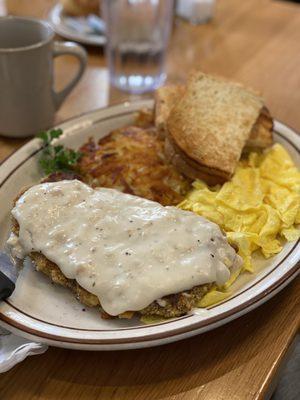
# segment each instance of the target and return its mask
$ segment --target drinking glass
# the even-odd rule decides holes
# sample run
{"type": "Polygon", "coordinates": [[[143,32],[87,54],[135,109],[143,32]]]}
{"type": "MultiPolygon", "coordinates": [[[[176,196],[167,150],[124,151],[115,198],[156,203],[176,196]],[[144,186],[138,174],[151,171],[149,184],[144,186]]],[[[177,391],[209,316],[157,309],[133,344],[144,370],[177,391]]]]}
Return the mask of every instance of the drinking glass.
{"type": "Polygon", "coordinates": [[[135,93],[141,93],[153,90],[162,84],[166,78],[165,69],[165,62],[166,52],[171,26],[173,7],[173,0],[104,0],[102,3],[102,11],[106,26],[107,39],[106,52],[108,62],[111,84],[119,89],[135,93]]]}

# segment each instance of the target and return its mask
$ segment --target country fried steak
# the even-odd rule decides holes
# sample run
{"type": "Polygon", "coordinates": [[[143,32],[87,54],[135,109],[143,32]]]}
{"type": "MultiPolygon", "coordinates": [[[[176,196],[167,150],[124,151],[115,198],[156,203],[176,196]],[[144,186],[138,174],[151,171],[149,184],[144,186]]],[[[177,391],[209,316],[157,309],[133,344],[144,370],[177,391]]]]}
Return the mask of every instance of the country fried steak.
{"type": "MultiPolygon", "coordinates": [[[[78,179],[94,187],[102,186],[117,189],[123,192],[132,194],[156,201],[164,205],[175,205],[179,203],[190,188],[190,182],[179,173],[166,160],[164,154],[164,143],[152,126],[152,114],[143,112],[138,115],[136,126],[130,126],[116,130],[96,143],[92,138],[80,148],[82,156],[74,172],[56,172],[43,179],[42,182],[54,182],[62,180],[69,180],[78,179]]],[[[138,313],[144,316],[153,316],[165,318],[177,317],[185,314],[197,305],[200,300],[211,288],[212,284],[208,284],[195,287],[182,293],[172,294],[152,303],[138,313]]],[[[43,254],[32,252],[30,256],[37,270],[45,274],[55,283],[70,289],[81,303],[89,307],[97,307],[101,314],[102,318],[112,318],[101,307],[98,297],[84,289],[74,280],[66,278],[57,265],[46,258],[43,254]]],[[[17,221],[13,220],[12,232],[18,236],[19,228],[17,221]]],[[[129,311],[118,316],[122,318],[130,318],[135,314],[129,311]]]]}
{"type": "MultiPolygon", "coordinates": [[[[211,284],[197,286],[184,292],[166,296],[152,303],[144,309],[139,311],[138,313],[144,316],[150,317],[154,316],[158,317],[167,318],[178,317],[185,314],[197,306],[202,297],[207,293],[212,286],[211,284]]],[[[81,287],[75,280],[66,278],[56,264],[47,259],[44,255],[37,252],[32,252],[29,256],[33,262],[37,271],[41,272],[48,276],[51,280],[53,282],[69,289],[73,292],[78,300],[83,304],[89,307],[97,307],[101,314],[102,318],[113,318],[102,309],[98,297],[81,287]]],[[[13,219],[12,226],[12,231],[17,237],[19,233],[19,227],[17,221],[13,219]]],[[[131,318],[135,313],[129,311],[118,316],[121,318],[131,318]]],[[[58,176],[53,176],[54,180],[58,176]]]]}

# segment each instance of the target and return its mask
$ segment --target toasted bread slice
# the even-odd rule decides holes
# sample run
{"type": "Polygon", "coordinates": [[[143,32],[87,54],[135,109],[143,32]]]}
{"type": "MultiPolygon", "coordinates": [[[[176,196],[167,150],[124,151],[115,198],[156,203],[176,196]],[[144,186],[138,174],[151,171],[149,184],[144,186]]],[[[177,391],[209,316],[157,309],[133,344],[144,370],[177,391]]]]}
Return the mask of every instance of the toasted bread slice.
{"type": "MultiPolygon", "coordinates": [[[[164,86],[158,89],[155,94],[155,125],[161,136],[166,136],[166,129],[167,120],[172,109],[184,94],[185,86],[183,85],[171,85],[167,86],[164,86]]],[[[273,128],[273,120],[268,109],[264,106],[256,122],[251,131],[249,139],[246,141],[245,150],[248,151],[260,149],[263,149],[271,145],[273,142],[272,132],[273,128]]]]}
{"type": "Polygon", "coordinates": [[[211,168],[206,168],[198,164],[184,153],[169,136],[166,136],[165,141],[165,155],[167,160],[174,165],[174,167],[184,175],[188,177],[193,180],[200,179],[204,181],[209,185],[213,186],[217,184],[222,184],[227,181],[227,176],[222,176],[219,171],[217,171],[211,168]]]}
{"type": "Polygon", "coordinates": [[[221,78],[207,75],[200,71],[191,75],[184,94],[171,110],[167,123],[168,135],[187,157],[196,162],[200,170],[211,171],[211,175],[218,176],[222,179],[230,179],[235,170],[236,166],[253,127],[258,118],[263,107],[263,100],[253,92],[236,83],[229,82],[221,78]]]}
{"type": "Polygon", "coordinates": [[[161,135],[164,136],[166,131],[166,122],[172,109],[179,100],[183,94],[185,90],[185,85],[170,85],[168,86],[164,86],[158,89],[155,93],[155,125],[161,135]]]}
{"type": "Polygon", "coordinates": [[[273,120],[268,109],[264,106],[261,111],[259,116],[251,131],[250,137],[247,141],[245,150],[247,151],[263,149],[272,145],[273,141],[273,120]]]}

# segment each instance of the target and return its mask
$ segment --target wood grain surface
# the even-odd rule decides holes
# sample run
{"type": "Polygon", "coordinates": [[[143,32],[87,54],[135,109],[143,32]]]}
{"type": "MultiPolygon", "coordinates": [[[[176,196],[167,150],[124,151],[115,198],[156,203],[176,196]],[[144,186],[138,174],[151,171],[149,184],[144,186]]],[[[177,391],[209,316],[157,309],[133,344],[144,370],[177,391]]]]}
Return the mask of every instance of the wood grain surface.
{"type": "MultiPolygon", "coordinates": [[[[300,282],[298,278],[267,304],[228,325],[194,338],[165,346],[150,349],[118,352],[91,353],[51,348],[43,355],[29,358],[9,372],[0,376],[0,400],[47,400],[51,399],[78,400],[111,400],[159,399],[178,400],[237,400],[268,399],[276,381],[277,376],[298,330],[300,322],[300,282]]],[[[300,130],[300,7],[294,3],[268,0],[218,0],[215,18],[210,24],[199,26],[193,26],[181,20],[176,20],[168,53],[167,66],[169,82],[182,82],[190,70],[197,68],[229,77],[245,83],[262,93],[275,118],[283,121],[294,128],[300,130]]],[[[89,58],[88,68],[84,77],[57,113],[56,122],[105,105],[136,98],[109,87],[105,59],[101,48],[88,48],[89,58]]],[[[0,0],[0,12],[46,18],[55,1],[49,0],[7,0],[5,4],[0,0]]],[[[71,57],[61,57],[56,64],[56,83],[59,88],[65,84],[76,69],[76,61],[71,57]]],[[[11,140],[0,137],[0,161],[23,144],[26,140],[11,140]]]]}

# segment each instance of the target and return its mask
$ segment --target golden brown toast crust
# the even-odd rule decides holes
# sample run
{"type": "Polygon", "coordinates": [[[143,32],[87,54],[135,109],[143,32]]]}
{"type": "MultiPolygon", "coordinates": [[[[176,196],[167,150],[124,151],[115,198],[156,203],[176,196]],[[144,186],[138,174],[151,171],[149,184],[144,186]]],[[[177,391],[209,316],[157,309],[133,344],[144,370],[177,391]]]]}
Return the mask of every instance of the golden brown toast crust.
{"type": "Polygon", "coordinates": [[[218,184],[222,184],[230,178],[222,172],[215,169],[212,169],[199,166],[195,161],[186,156],[171,138],[167,134],[165,141],[165,153],[167,158],[176,168],[179,171],[186,176],[193,180],[200,179],[204,181],[208,184],[212,186],[218,184]]]}
{"type": "Polygon", "coordinates": [[[170,85],[168,86],[164,86],[156,90],[155,95],[155,112],[154,110],[155,118],[155,125],[161,135],[164,136],[166,129],[166,122],[172,109],[176,104],[184,93],[185,89],[185,85],[170,85]]]}
{"type": "Polygon", "coordinates": [[[189,157],[204,167],[222,171],[230,178],[233,173],[252,128],[263,106],[263,100],[251,91],[235,83],[230,83],[223,79],[206,75],[199,72],[192,75],[189,80],[184,95],[171,111],[167,123],[168,132],[178,147],[189,157]]]}
{"type": "Polygon", "coordinates": [[[246,144],[246,148],[249,152],[249,150],[254,150],[267,148],[273,144],[273,120],[268,109],[264,106],[262,109],[260,114],[251,131],[250,136],[246,144]]]}
{"type": "MultiPolygon", "coordinates": [[[[171,111],[182,96],[185,90],[183,85],[170,85],[159,88],[156,92],[155,97],[155,122],[156,128],[160,130],[161,137],[165,137],[165,150],[166,158],[184,175],[192,179],[201,179],[210,185],[221,184],[230,178],[230,176],[221,171],[214,169],[201,166],[183,152],[170,137],[166,128],[167,120],[171,111]]],[[[243,153],[247,153],[251,151],[258,151],[272,145],[273,141],[273,120],[268,109],[264,105],[251,131],[250,136],[246,142],[243,153]]]]}
{"type": "MultiPolygon", "coordinates": [[[[172,109],[181,98],[186,87],[182,85],[167,85],[169,86],[164,86],[158,89],[155,94],[155,125],[162,137],[166,135],[167,127],[166,128],[168,118],[172,109]]],[[[247,150],[256,149],[262,149],[272,145],[273,141],[272,133],[273,127],[273,120],[268,109],[264,106],[257,120],[252,129],[248,140],[247,141],[245,146],[247,150]]]]}

